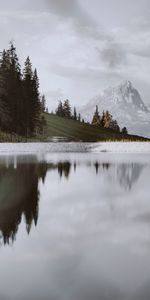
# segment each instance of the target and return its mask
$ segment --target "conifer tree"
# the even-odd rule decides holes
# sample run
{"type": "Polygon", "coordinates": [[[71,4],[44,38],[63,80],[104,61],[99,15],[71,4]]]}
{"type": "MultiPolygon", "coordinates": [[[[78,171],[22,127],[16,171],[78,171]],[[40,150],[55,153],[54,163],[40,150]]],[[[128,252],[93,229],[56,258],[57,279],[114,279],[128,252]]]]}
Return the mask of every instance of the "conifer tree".
{"type": "Polygon", "coordinates": [[[128,131],[126,127],[123,127],[121,133],[126,135],[127,133],[128,135],[128,131]]]}
{"type": "Polygon", "coordinates": [[[28,56],[25,63],[23,75],[22,75],[18,57],[16,53],[16,49],[11,41],[9,50],[5,50],[1,53],[0,60],[0,127],[2,130],[28,136],[33,135],[39,129],[40,131],[41,121],[43,124],[42,114],[45,110],[45,97],[44,95],[41,102],[40,100],[39,85],[39,81],[36,69],[32,72],[32,65],[28,56]]]}
{"type": "Polygon", "coordinates": [[[93,116],[92,123],[92,125],[96,126],[100,126],[101,122],[99,113],[97,104],[96,106],[96,110],[93,116]]]}
{"type": "Polygon", "coordinates": [[[11,41],[10,45],[10,48],[4,53],[5,59],[3,66],[4,66],[5,72],[6,93],[6,101],[7,105],[9,108],[9,112],[11,117],[11,121],[9,125],[9,128],[11,128],[11,131],[17,133],[21,133],[20,118],[21,110],[20,112],[22,97],[22,79],[21,70],[17,54],[16,53],[16,49],[11,41]]]}
{"type": "Polygon", "coordinates": [[[58,107],[57,107],[56,111],[56,115],[62,117],[64,116],[63,111],[63,106],[62,101],[59,101],[58,107]]]}
{"type": "Polygon", "coordinates": [[[32,107],[33,107],[32,103],[33,89],[33,85],[32,81],[33,77],[32,64],[31,64],[29,56],[28,56],[25,62],[25,65],[23,73],[23,89],[24,113],[23,121],[24,125],[24,130],[26,134],[27,138],[31,134],[33,129],[32,118],[32,107]]]}
{"type": "Polygon", "coordinates": [[[31,132],[33,133],[40,127],[41,117],[41,112],[42,112],[40,100],[39,85],[39,79],[37,74],[37,70],[35,69],[33,74],[32,85],[32,90],[33,88],[32,94],[33,92],[31,102],[32,103],[31,110],[31,114],[32,114],[31,118],[32,124],[32,128],[31,132]]]}
{"type": "Polygon", "coordinates": [[[104,128],[109,128],[110,126],[111,120],[112,122],[112,117],[108,110],[105,112],[104,119],[104,128]]]}
{"type": "Polygon", "coordinates": [[[71,117],[71,108],[69,100],[68,99],[64,101],[63,108],[63,113],[64,117],[70,119],[71,117]]]}
{"type": "Polygon", "coordinates": [[[74,107],[74,111],[73,118],[75,120],[77,120],[77,114],[76,107],[74,107]]]}
{"type": "Polygon", "coordinates": [[[117,121],[112,119],[110,123],[109,129],[110,128],[115,131],[118,132],[120,132],[120,128],[117,122],[117,121]]]}
{"type": "Polygon", "coordinates": [[[46,110],[46,100],[45,95],[42,95],[41,102],[41,106],[42,112],[45,112],[46,110]]]}
{"type": "Polygon", "coordinates": [[[8,105],[7,102],[7,72],[6,67],[7,63],[6,52],[5,50],[1,53],[0,64],[0,128],[5,131],[5,130],[7,131],[9,127],[9,125],[11,118],[8,105]]]}
{"type": "Polygon", "coordinates": [[[81,122],[81,114],[79,112],[78,117],[78,121],[81,122]]]}

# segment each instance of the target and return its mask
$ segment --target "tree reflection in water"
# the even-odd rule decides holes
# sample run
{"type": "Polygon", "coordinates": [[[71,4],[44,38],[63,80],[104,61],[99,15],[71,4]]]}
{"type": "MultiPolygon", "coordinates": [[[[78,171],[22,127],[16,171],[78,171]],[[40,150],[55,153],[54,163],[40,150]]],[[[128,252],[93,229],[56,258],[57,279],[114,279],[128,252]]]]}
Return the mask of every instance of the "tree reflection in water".
{"type": "MultiPolygon", "coordinates": [[[[0,163],[0,223],[1,239],[4,244],[8,244],[15,241],[19,225],[21,222],[23,216],[24,218],[28,235],[33,224],[37,225],[39,208],[39,202],[40,196],[38,186],[40,178],[44,184],[47,172],[48,171],[58,171],[59,176],[68,179],[71,173],[72,168],[75,174],[78,170],[79,165],[76,161],[72,163],[68,161],[63,161],[56,163],[48,163],[45,161],[38,162],[36,156],[19,156],[17,157],[11,157],[1,158],[0,163]]],[[[85,165],[89,168],[95,168],[97,176],[104,173],[109,174],[113,177],[115,172],[116,179],[119,185],[125,189],[131,189],[133,184],[137,181],[144,166],[145,165],[131,164],[118,164],[118,165],[107,163],[100,163],[97,161],[92,164],[85,165]]]]}

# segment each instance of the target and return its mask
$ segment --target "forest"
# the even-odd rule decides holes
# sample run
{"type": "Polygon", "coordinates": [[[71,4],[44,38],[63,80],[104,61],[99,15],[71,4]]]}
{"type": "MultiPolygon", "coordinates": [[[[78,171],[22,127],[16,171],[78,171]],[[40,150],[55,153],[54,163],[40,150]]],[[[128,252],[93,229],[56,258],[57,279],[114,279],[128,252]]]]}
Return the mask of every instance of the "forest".
{"type": "Polygon", "coordinates": [[[3,50],[0,54],[0,127],[1,131],[16,134],[20,136],[29,137],[38,135],[43,133],[44,127],[46,126],[46,122],[43,113],[45,110],[45,95],[41,96],[39,90],[39,80],[36,69],[33,70],[31,62],[29,56],[27,57],[22,71],[16,51],[16,48],[11,41],[9,49],[3,50]]]}

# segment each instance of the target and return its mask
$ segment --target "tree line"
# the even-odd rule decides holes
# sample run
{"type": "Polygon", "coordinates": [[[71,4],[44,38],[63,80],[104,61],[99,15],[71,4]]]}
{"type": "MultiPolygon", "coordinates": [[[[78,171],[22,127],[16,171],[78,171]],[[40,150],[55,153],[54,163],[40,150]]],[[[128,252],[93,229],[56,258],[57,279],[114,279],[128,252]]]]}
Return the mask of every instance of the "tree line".
{"type": "Polygon", "coordinates": [[[113,119],[113,117],[108,110],[104,111],[103,110],[102,116],[100,116],[97,104],[96,106],[96,109],[93,116],[92,122],[91,124],[95,126],[100,126],[102,127],[111,129],[117,132],[120,132],[124,134],[128,134],[127,128],[125,127],[121,128],[123,129],[121,130],[119,125],[118,124],[117,120],[113,119]]]}
{"type": "Polygon", "coordinates": [[[0,66],[0,129],[3,131],[13,133],[24,136],[28,137],[39,134],[43,133],[43,129],[46,125],[46,122],[44,118],[43,113],[46,109],[45,96],[41,96],[39,90],[39,80],[36,69],[33,70],[29,55],[25,62],[23,72],[22,72],[18,57],[13,43],[10,43],[9,49],[1,51],[0,66]]]}
{"type": "Polygon", "coordinates": [[[81,122],[81,121],[84,122],[84,119],[81,119],[81,115],[79,112],[78,114],[75,106],[72,110],[72,108],[70,103],[71,102],[67,99],[62,102],[61,100],[59,101],[58,106],[55,112],[55,113],[57,116],[69,119],[73,119],[73,120],[81,122]]]}
{"type": "MultiPolygon", "coordinates": [[[[124,126],[121,131],[120,126],[119,127],[117,120],[113,119],[113,117],[108,110],[104,111],[103,112],[101,117],[98,108],[98,106],[96,106],[96,109],[93,116],[91,123],[91,125],[95,126],[99,126],[104,128],[108,128],[113,130],[117,132],[120,132],[124,134],[128,134],[127,128],[125,127],[124,126]]],[[[84,123],[85,122],[83,118],[81,118],[81,114],[79,113],[77,113],[76,107],[72,108],[70,103],[68,99],[63,101],[59,101],[57,108],[55,112],[55,113],[57,116],[65,118],[70,119],[84,123]]]]}

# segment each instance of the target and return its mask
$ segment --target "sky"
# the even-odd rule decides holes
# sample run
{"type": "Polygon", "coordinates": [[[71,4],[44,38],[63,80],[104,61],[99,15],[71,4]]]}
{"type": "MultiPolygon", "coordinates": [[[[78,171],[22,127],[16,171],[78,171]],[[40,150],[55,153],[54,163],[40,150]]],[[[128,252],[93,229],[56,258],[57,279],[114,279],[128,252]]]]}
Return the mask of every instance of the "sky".
{"type": "Polygon", "coordinates": [[[73,105],[80,106],[87,103],[90,99],[99,94],[108,87],[117,85],[124,80],[130,80],[139,91],[144,102],[150,105],[150,0],[81,0],[11,0],[0,1],[0,49],[9,48],[9,41],[13,40],[17,49],[22,67],[27,56],[30,56],[33,66],[37,68],[40,81],[40,87],[41,93],[45,93],[49,110],[53,109],[57,106],[58,100],[69,99],[73,105]]]}

